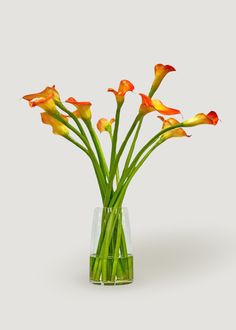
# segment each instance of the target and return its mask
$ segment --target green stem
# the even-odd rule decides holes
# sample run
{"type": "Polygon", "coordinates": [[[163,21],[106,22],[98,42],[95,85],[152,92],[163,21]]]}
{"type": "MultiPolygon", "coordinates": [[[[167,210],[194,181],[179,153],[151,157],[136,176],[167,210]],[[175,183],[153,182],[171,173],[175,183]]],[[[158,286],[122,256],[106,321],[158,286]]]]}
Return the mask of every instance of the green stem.
{"type": "Polygon", "coordinates": [[[90,156],[90,155],[87,149],[82,145],[76,141],[69,135],[64,135],[63,137],[74,144],[75,145],[83,151],[88,155],[89,158],[90,156]]]}
{"type": "MultiPolygon", "coordinates": [[[[159,137],[166,132],[172,130],[176,128],[183,127],[183,123],[179,123],[179,124],[163,129],[147,142],[144,146],[138,153],[132,162],[128,169],[127,168],[124,174],[123,172],[121,179],[117,188],[113,195],[111,200],[110,201],[109,206],[112,207],[112,206],[116,200],[118,195],[119,195],[121,189],[122,189],[125,182],[125,181],[131,172],[132,170],[136,165],[139,160],[147,149],[158,140],[159,137]]],[[[106,201],[106,195],[105,197],[105,203],[106,201]]]]}
{"type": "Polygon", "coordinates": [[[108,185],[106,190],[106,194],[104,204],[106,207],[109,203],[111,194],[113,186],[113,180],[116,173],[116,171],[118,167],[119,161],[127,144],[129,139],[133,132],[136,126],[141,118],[139,114],[138,114],[135,119],[126,136],[115,158],[114,163],[115,164],[111,164],[109,176],[108,185]]]}
{"type": "Polygon", "coordinates": [[[59,114],[61,113],[49,113],[49,115],[50,115],[54,118],[62,123],[66,126],[82,140],[86,146],[90,154],[95,158],[96,158],[94,153],[89,142],[86,137],[82,135],[79,131],[66,120],[59,114]]]}
{"type": "MultiPolygon", "coordinates": [[[[79,144],[79,147],[76,143],[76,145],[81,149],[81,145],[85,150],[87,150],[86,154],[89,156],[93,164],[96,175],[97,175],[98,172],[98,178],[100,183],[102,187],[103,194],[102,195],[102,199],[104,202],[104,195],[106,187],[106,183],[105,181],[98,162],[93,152],[89,143],[88,142],[87,149],[85,149],[82,145],[79,144]]],[[[66,121],[59,113],[53,114],[50,113],[50,116],[62,123],[67,127],[80,138],[81,138],[84,143],[84,136],[81,135],[76,128],[66,121]]],[[[72,140],[74,141],[71,137],[70,141],[75,144],[72,140]]]]}
{"type": "Polygon", "coordinates": [[[122,176],[121,180],[126,177],[126,172],[129,166],[130,162],[131,159],[134,151],[138,136],[142,125],[143,120],[143,116],[140,120],[139,124],[136,131],[134,138],[129,151],[124,167],[122,174],[122,176]]]}
{"type": "MultiPolygon", "coordinates": [[[[116,244],[115,246],[113,258],[114,258],[113,264],[111,277],[111,281],[113,281],[115,280],[115,276],[117,271],[118,260],[119,256],[119,252],[121,243],[122,231],[122,219],[121,215],[118,215],[118,219],[116,240],[116,244]]],[[[120,212],[122,212],[121,210],[120,212]]]]}
{"type": "Polygon", "coordinates": [[[102,199],[103,201],[104,197],[105,191],[105,186],[103,184],[103,177],[101,172],[97,166],[96,162],[95,161],[86,148],[85,148],[71,137],[72,136],[67,135],[66,136],[62,136],[66,139],[71,142],[76,146],[85,152],[91,160],[94,168],[98,183],[102,199]]]}
{"type": "MultiPolygon", "coordinates": [[[[107,261],[109,249],[110,242],[112,237],[112,235],[114,228],[116,218],[115,217],[116,214],[115,213],[119,212],[119,207],[120,209],[124,198],[125,192],[126,191],[122,192],[121,192],[112,210],[111,216],[110,216],[107,224],[105,236],[104,238],[103,245],[101,249],[102,271],[102,279],[104,283],[107,279],[107,261]]],[[[99,271],[100,271],[99,267],[98,270],[99,271]]]]}
{"type": "MultiPolygon", "coordinates": [[[[135,166],[140,158],[141,158],[144,153],[150,146],[156,142],[161,135],[168,131],[181,127],[183,127],[183,123],[179,123],[179,124],[165,128],[166,129],[163,129],[147,142],[144,146],[138,153],[134,159],[130,166],[131,168],[135,166]]],[[[153,151],[155,149],[154,147],[153,151]]]]}
{"type": "MultiPolygon", "coordinates": [[[[117,187],[120,179],[119,168],[120,167],[117,167],[116,174],[116,181],[117,187]]],[[[111,140],[111,144],[112,143],[113,137],[112,131],[110,129],[108,132],[111,140]]]]}
{"type": "Polygon", "coordinates": [[[122,106],[122,104],[118,104],[117,107],[115,119],[115,123],[113,136],[112,141],[111,155],[110,160],[110,172],[113,165],[114,160],[116,156],[116,152],[117,142],[118,132],[120,117],[120,113],[122,106]]]}
{"type": "Polygon", "coordinates": [[[142,125],[143,120],[143,116],[140,120],[139,124],[136,131],[132,144],[129,152],[127,158],[125,165],[125,167],[128,167],[132,156],[133,154],[137,139],[142,125]]]}
{"type": "Polygon", "coordinates": [[[119,195],[124,196],[127,190],[128,186],[132,179],[139,169],[150,155],[157,147],[165,141],[160,139],[145,155],[137,165],[136,167],[132,168],[132,170],[130,172],[127,180],[121,189],[120,189],[117,200],[119,200],[119,195]]]}
{"type": "MultiPolygon", "coordinates": [[[[59,114],[55,114],[55,116],[51,115],[56,119],[63,123],[77,135],[84,143],[88,149],[95,163],[97,163],[97,161],[95,161],[96,157],[90,144],[86,134],[81,124],[76,116],[71,112],[60,102],[56,102],[57,106],[69,115],[75,122],[80,131],[79,133],[77,129],[76,129],[69,123],[59,114]]],[[[98,153],[98,157],[102,156],[105,164],[106,166],[106,162],[98,139],[95,132],[91,125],[91,130],[94,136],[94,139],[97,139],[96,144],[97,142],[97,148],[99,149],[100,153],[98,153]]],[[[106,181],[106,176],[105,179],[106,181]]],[[[99,159],[100,162],[100,158],[99,159]]]]}
{"type": "Polygon", "coordinates": [[[84,121],[88,129],[92,139],[97,152],[98,157],[100,165],[102,169],[105,180],[108,176],[108,168],[103,151],[98,137],[93,127],[92,128],[91,120],[86,120],[84,121]]]}
{"type": "Polygon", "coordinates": [[[84,136],[88,143],[89,143],[89,141],[85,132],[82,125],[78,119],[74,114],[74,113],[68,110],[61,102],[57,101],[55,101],[56,105],[62,110],[66,113],[73,119],[80,131],[83,136],[84,136]]]}

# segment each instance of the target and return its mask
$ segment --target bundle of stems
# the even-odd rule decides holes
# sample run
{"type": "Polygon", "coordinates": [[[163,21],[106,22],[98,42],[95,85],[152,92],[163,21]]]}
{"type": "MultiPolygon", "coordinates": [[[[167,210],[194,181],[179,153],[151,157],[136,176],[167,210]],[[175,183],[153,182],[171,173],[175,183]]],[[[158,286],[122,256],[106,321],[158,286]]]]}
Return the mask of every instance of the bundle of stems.
{"type": "Polygon", "coordinates": [[[178,115],[181,111],[165,106],[159,99],[151,99],[167,73],[175,70],[171,65],[156,64],[155,69],[155,76],[148,95],[141,94],[141,103],[137,114],[124,139],[118,149],[118,136],[121,112],[127,92],[132,92],[134,88],[133,84],[127,80],[122,80],[117,91],[109,87],[108,91],[114,93],[117,105],[115,115],[111,120],[102,118],[97,122],[97,127],[100,132],[107,132],[111,142],[111,150],[109,164],[105,158],[101,143],[92,123],[91,102],[79,102],[71,97],[65,101],[75,106],[76,111],[70,111],[61,100],[58,91],[54,87],[46,87],[42,92],[26,95],[22,97],[28,101],[31,107],[38,106],[45,111],[41,113],[43,123],[51,125],[54,133],[62,136],[73,144],[89,157],[93,167],[100,191],[103,208],[101,231],[95,255],[91,263],[90,276],[93,282],[114,283],[119,280],[130,282],[133,276],[132,261],[128,254],[122,219],[122,207],[128,186],[140,168],[153,152],[165,141],[173,137],[189,137],[182,127],[195,126],[201,124],[217,125],[218,119],[217,114],[212,111],[207,114],[200,113],[189,119],[181,122],[172,117],[164,118],[163,116],[178,115]],[[158,117],[162,122],[162,128],[147,141],[140,150],[136,151],[136,143],[146,115],[155,111],[163,115],[158,117]],[[124,165],[120,173],[119,164],[126,153],[124,165]]]}

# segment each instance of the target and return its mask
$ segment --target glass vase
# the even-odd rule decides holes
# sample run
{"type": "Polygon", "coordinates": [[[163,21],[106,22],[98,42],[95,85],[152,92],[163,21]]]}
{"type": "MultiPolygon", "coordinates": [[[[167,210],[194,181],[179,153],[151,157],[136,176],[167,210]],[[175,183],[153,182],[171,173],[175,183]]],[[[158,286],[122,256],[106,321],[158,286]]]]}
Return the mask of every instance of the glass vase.
{"type": "Polygon", "coordinates": [[[94,211],[94,216],[92,228],[90,259],[90,282],[95,284],[114,285],[119,285],[132,283],[133,279],[133,258],[131,248],[130,226],[127,208],[96,208],[94,211]]]}

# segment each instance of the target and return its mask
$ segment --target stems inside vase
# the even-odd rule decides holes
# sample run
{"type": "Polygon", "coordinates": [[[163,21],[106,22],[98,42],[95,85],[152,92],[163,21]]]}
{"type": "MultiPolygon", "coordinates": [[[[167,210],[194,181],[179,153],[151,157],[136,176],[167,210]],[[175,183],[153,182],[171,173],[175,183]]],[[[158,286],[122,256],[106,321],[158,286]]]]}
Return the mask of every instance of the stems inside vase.
{"type": "Polygon", "coordinates": [[[95,253],[91,254],[90,259],[90,281],[94,283],[101,284],[110,285],[130,283],[133,281],[133,257],[127,247],[127,242],[130,238],[126,230],[127,222],[127,218],[126,214],[121,207],[117,207],[113,208],[103,208],[100,220],[99,218],[101,228],[97,246],[95,253]]]}

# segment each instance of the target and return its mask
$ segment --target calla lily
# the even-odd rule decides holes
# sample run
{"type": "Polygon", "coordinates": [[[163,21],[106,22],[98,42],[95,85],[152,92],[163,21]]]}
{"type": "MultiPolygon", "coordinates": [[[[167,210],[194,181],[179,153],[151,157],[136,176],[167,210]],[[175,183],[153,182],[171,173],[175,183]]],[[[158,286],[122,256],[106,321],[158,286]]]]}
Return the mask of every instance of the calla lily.
{"type": "Polygon", "coordinates": [[[97,128],[100,132],[101,133],[105,131],[111,132],[112,126],[112,125],[115,121],[115,119],[113,118],[110,120],[109,120],[105,118],[101,118],[97,123],[97,128]]]}
{"type": "Polygon", "coordinates": [[[122,104],[124,101],[125,94],[130,91],[133,91],[134,89],[134,85],[128,80],[121,80],[119,86],[118,91],[117,91],[112,88],[108,88],[108,92],[110,92],[114,93],[118,104],[122,104]]]}
{"type": "Polygon", "coordinates": [[[153,100],[148,96],[144,94],[140,93],[139,95],[141,96],[142,100],[142,102],[139,109],[140,114],[144,116],[145,115],[148,113],[155,111],[156,111],[164,115],[170,115],[177,114],[181,113],[180,110],[175,109],[167,107],[159,100],[157,99],[153,100]]]}
{"type": "Polygon", "coordinates": [[[75,99],[72,97],[71,97],[67,99],[66,102],[74,105],[77,109],[77,110],[72,113],[78,118],[80,118],[84,120],[90,120],[92,116],[91,111],[91,105],[93,105],[89,102],[79,102],[75,99]]]}
{"type": "Polygon", "coordinates": [[[217,113],[213,111],[212,111],[207,114],[201,113],[197,114],[193,117],[183,122],[183,126],[188,127],[204,124],[216,125],[217,124],[219,119],[217,113]]]}
{"type": "MultiPolygon", "coordinates": [[[[41,112],[41,119],[44,124],[47,124],[52,126],[52,129],[53,133],[59,135],[64,136],[68,136],[69,134],[69,129],[62,123],[56,119],[54,118],[49,114],[47,112],[43,112],[42,114],[41,112]]],[[[68,121],[68,120],[67,116],[61,115],[59,115],[63,118],[68,121]]]]}
{"type": "Polygon", "coordinates": [[[55,101],[60,101],[60,97],[58,92],[55,88],[55,86],[51,86],[53,87],[47,87],[42,91],[38,93],[30,94],[23,96],[23,100],[24,99],[30,102],[29,103],[30,107],[33,107],[38,106],[49,113],[56,113],[57,111],[55,101]]]}
{"type": "MultiPolygon", "coordinates": [[[[190,135],[186,135],[188,134],[181,128],[175,128],[177,129],[173,129],[166,132],[161,135],[160,139],[165,140],[166,140],[173,137],[190,137],[190,135]]],[[[158,116],[158,118],[162,120],[163,123],[162,128],[162,129],[166,129],[166,128],[180,124],[180,122],[174,118],[169,118],[165,120],[162,116],[158,116]]]]}
{"type": "Polygon", "coordinates": [[[154,66],[155,77],[151,87],[149,95],[152,97],[158,88],[164,78],[169,72],[176,71],[175,68],[169,65],[158,64],[154,66]]]}

